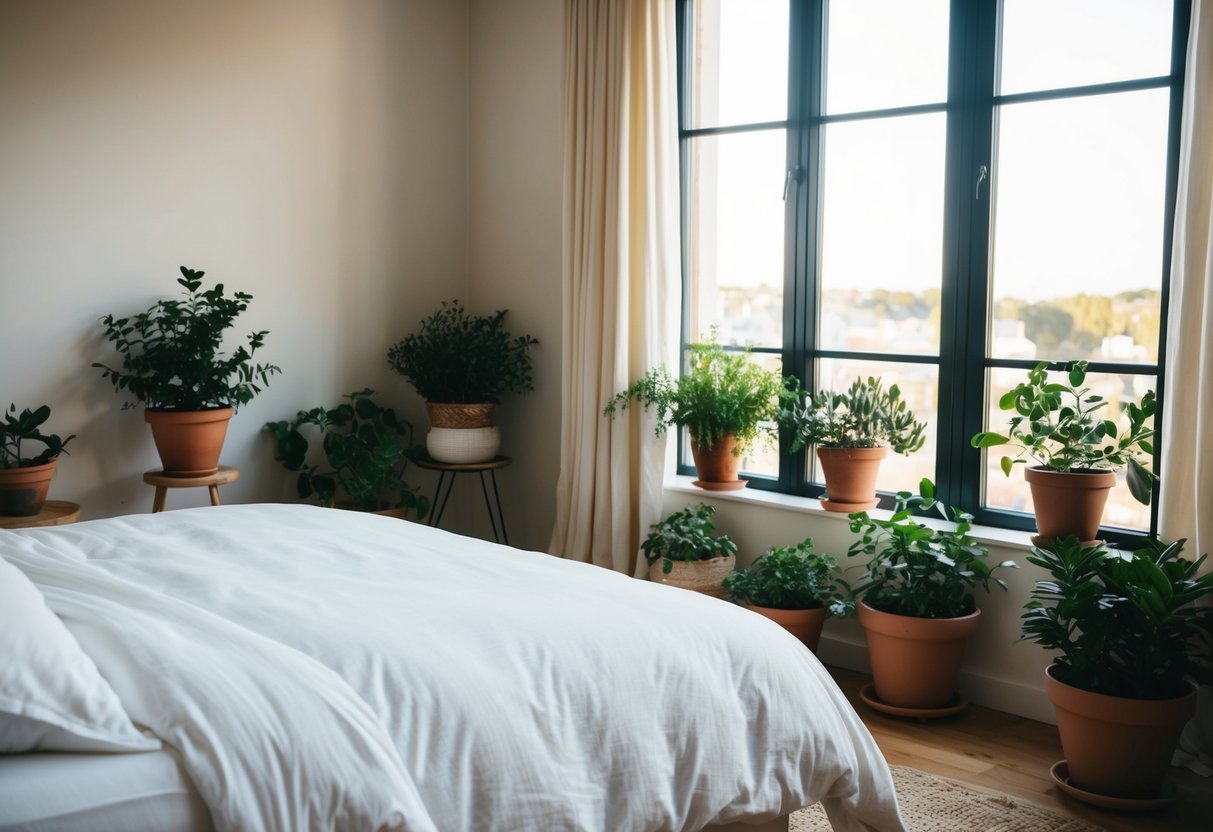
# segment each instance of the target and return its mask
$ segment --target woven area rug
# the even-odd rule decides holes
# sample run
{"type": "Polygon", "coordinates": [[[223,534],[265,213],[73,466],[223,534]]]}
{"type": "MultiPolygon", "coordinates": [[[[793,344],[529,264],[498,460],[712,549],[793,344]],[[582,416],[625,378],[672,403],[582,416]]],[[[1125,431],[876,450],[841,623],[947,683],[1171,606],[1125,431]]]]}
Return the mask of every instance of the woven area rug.
{"type": "MultiPolygon", "coordinates": [[[[911,832],[972,832],[977,829],[986,832],[1099,832],[1099,828],[1017,799],[974,790],[955,782],[939,778],[909,767],[893,766],[892,770],[902,814],[911,832]]],[[[789,832],[830,832],[831,828],[822,807],[818,804],[791,814],[789,832]]]]}

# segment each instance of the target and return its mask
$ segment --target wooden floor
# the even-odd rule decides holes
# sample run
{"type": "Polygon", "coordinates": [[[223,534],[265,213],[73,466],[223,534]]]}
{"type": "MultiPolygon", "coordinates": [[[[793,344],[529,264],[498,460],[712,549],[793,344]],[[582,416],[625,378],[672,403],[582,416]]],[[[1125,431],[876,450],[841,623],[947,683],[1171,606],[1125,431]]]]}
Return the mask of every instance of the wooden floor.
{"type": "Polygon", "coordinates": [[[1000,792],[1088,822],[1114,832],[1206,832],[1213,829],[1213,779],[1200,777],[1187,770],[1172,769],[1170,775],[1177,788],[1177,803],[1169,809],[1158,812],[1132,814],[1107,812],[1075,801],[1061,793],[1048,774],[1053,763],[1063,758],[1055,726],[975,706],[954,717],[929,723],[892,717],[874,712],[861,702],[857,692],[870,679],[848,671],[831,668],[831,673],[863,719],[891,765],[904,765],[984,789],[1000,792]]]}

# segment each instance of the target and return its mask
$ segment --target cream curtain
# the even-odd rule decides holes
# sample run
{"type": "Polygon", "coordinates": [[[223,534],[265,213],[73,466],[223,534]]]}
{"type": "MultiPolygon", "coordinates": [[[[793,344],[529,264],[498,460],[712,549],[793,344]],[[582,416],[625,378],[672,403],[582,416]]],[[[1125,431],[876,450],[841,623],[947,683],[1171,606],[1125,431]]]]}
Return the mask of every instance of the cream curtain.
{"type": "Polygon", "coordinates": [[[567,0],[565,30],[565,143],[563,337],[561,462],[557,500],[557,518],[549,549],[552,553],[639,575],[638,543],[661,509],[665,441],[654,437],[652,418],[633,408],[610,420],[601,413],[609,398],[653,365],[674,364],[680,284],[676,64],[674,4],[671,0],[567,0]]]}
{"type": "MultiPolygon", "coordinates": [[[[1213,1],[1194,0],[1187,60],[1173,250],[1166,362],[1166,407],[1161,431],[1162,443],[1160,511],[1160,534],[1167,540],[1187,538],[1186,555],[1213,554],[1213,1]]],[[[1206,686],[1202,688],[1197,718],[1187,727],[1180,747],[1194,757],[1193,768],[1213,766],[1213,690],[1206,686]]]]}

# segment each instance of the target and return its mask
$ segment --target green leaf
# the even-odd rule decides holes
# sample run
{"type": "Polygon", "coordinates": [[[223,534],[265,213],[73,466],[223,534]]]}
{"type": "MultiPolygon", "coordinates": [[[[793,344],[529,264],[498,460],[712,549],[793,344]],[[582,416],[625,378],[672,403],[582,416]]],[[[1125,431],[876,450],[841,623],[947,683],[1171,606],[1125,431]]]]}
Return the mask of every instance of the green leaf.
{"type": "Polygon", "coordinates": [[[1009,437],[993,432],[982,432],[973,436],[970,441],[971,446],[975,448],[986,448],[993,447],[1005,444],[1010,441],[1009,437]]]}

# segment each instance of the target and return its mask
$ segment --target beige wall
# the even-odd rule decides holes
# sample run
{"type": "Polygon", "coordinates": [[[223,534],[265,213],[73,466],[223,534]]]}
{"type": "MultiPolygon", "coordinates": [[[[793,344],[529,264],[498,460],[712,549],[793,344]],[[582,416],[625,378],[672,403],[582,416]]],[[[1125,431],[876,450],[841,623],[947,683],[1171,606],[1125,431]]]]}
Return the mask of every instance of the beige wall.
{"type": "MultiPolygon", "coordinates": [[[[207,2],[16,0],[4,3],[0,36],[0,401],[53,406],[53,431],[77,434],[50,496],[80,501],[86,518],[146,510],[152,496],[139,475],[158,463],[140,413],[120,411],[121,399],[89,364],[113,356],[100,337],[100,315],[135,312],[176,291],[177,266],[186,264],[255,298],[238,331],[270,330],[263,358],[280,364],[285,372],[232,422],[223,462],[242,467],[242,481],[223,489],[230,502],[293,498],[291,478],[274,463],[262,424],[370,385],[424,428],[424,417],[412,389],[385,366],[385,350],[443,298],[468,296],[468,4],[446,0],[211,0],[207,2]]],[[[169,507],[202,504],[204,491],[172,493],[169,507]]]]}
{"type": "MultiPolygon", "coordinates": [[[[500,409],[504,453],[513,456],[514,464],[499,475],[512,545],[546,550],[554,519],[560,428],[561,338],[562,63],[563,3],[559,0],[473,0],[471,36],[471,278],[469,290],[472,305],[481,313],[508,307],[510,332],[533,334],[541,343],[533,352],[536,391],[526,397],[509,398],[500,409]]],[[[470,519],[479,521],[483,510],[465,503],[470,519]]]]}

